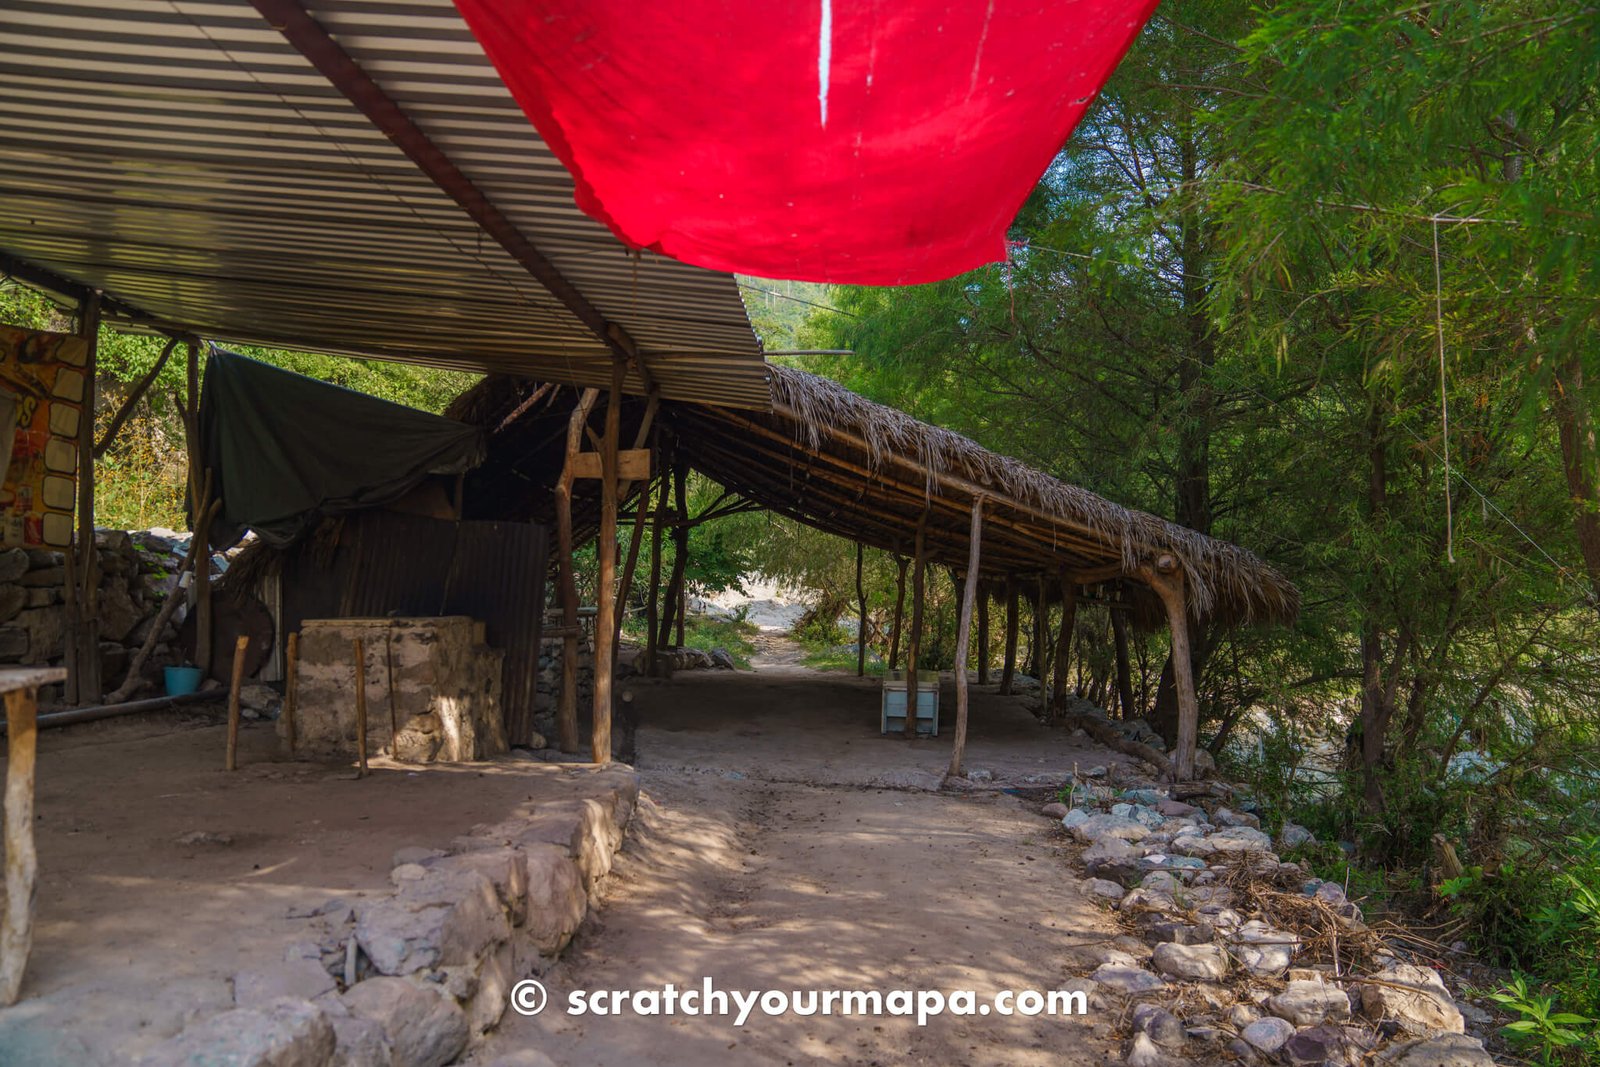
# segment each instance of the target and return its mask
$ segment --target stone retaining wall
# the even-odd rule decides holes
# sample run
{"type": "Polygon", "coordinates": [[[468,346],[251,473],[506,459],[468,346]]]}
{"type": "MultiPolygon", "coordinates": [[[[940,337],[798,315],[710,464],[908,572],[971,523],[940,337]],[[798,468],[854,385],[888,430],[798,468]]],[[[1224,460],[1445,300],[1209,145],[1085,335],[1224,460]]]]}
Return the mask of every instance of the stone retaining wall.
{"type": "Polygon", "coordinates": [[[533,805],[496,824],[475,827],[444,850],[404,848],[394,857],[391,894],[351,901],[340,897],[290,915],[306,919],[305,938],[288,947],[283,965],[234,976],[235,1009],[198,1021],[156,1049],[147,1062],[175,1067],[223,1062],[242,1067],[438,1067],[455,1062],[502,1019],[516,982],[540,974],[572,939],[596,899],[638,803],[638,775],[623,765],[571,771],[574,799],[533,805]]]}

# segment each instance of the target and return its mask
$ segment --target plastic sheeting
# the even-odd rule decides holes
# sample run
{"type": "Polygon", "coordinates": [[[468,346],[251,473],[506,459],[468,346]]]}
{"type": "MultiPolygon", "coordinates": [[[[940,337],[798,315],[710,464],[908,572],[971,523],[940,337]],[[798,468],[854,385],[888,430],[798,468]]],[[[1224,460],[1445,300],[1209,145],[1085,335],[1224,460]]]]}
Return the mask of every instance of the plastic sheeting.
{"type": "Polygon", "coordinates": [[[893,0],[672,0],[454,0],[534,126],[575,177],[577,204],[628,243],[704,267],[777,278],[864,284],[905,284],[943,279],[1005,257],[1005,230],[1155,7],[1155,0],[893,0]]]}
{"type": "Polygon", "coordinates": [[[251,529],[267,544],[279,547],[292,543],[324,516],[376,506],[396,500],[431,474],[459,474],[480,462],[485,452],[480,429],[303,376],[229,352],[213,349],[207,364],[199,414],[201,437],[222,509],[210,538],[214,547],[230,546],[251,529]]]}

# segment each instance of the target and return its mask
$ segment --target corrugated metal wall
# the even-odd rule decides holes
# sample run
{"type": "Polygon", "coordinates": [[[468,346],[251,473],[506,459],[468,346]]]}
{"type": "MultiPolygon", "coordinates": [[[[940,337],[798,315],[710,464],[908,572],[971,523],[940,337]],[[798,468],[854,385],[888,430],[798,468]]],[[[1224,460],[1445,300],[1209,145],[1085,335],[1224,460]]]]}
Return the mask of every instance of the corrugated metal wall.
{"type": "Polygon", "coordinates": [[[451,521],[377,510],[346,516],[335,546],[312,537],[291,551],[283,562],[280,637],[298,629],[305,618],[466,615],[485,623],[489,645],[504,650],[503,703],[510,743],[525,745],[532,734],[548,546],[547,528],[539,525],[488,521],[451,521]]]}

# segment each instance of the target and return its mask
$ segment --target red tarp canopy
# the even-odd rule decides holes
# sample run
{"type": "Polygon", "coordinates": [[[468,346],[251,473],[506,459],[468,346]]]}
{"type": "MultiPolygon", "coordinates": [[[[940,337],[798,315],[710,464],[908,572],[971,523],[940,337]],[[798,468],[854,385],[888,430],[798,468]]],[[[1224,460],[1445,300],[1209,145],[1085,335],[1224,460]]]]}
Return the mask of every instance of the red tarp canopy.
{"type": "Polygon", "coordinates": [[[780,278],[867,284],[901,284],[939,280],[1004,257],[1004,233],[1015,214],[1156,5],[1155,0],[878,0],[455,0],[458,7],[533,124],[576,179],[577,203],[628,243],[708,268],[780,278]]]}

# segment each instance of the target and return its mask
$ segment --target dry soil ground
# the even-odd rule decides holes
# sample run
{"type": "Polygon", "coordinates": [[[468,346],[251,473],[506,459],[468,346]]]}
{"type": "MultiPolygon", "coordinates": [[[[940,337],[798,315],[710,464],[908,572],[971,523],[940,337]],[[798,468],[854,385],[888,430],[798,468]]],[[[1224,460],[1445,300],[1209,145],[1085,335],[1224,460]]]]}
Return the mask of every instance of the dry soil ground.
{"type": "Polygon", "coordinates": [[[418,769],[374,759],[372,776],[359,781],[343,766],[271,761],[272,731],[267,724],[245,724],[237,773],[223,771],[224,729],[213,715],[189,713],[114,720],[41,733],[37,788],[39,875],[34,945],[19,1006],[0,1016],[0,1067],[125,1063],[187,1022],[232,1007],[230,979],[238,971],[279,963],[288,945],[309,935],[306,923],[287,914],[330,899],[388,890],[392,854],[404,846],[442,847],[477,823],[495,823],[526,800],[567,798],[581,769],[517,760],[418,769]]]}
{"type": "MultiPolygon", "coordinates": [[[[923,1027],[905,1018],[754,1016],[741,1028],[725,1017],[569,1016],[563,1009],[569,992],[696,986],[709,976],[721,990],[877,989],[975,990],[979,1004],[1001,989],[1057,989],[1067,977],[1072,950],[1113,937],[1107,917],[1085,898],[1035,804],[1001,792],[935,793],[948,759],[950,737],[912,742],[878,735],[876,683],[805,670],[783,641],[770,641],[755,673],[681,674],[670,684],[635,684],[638,763],[648,795],[597,918],[549,975],[550,1007],[533,1019],[510,1014],[474,1063],[536,1048],[564,1067],[629,1064],[1097,1064],[1117,1060],[1109,1018],[937,1017],[923,1027]]],[[[1015,699],[976,693],[968,765],[1013,781],[1107,760],[1105,752],[1075,748],[1058,732],[1041,727],[1015,699]]],[[[947,729],[954,695],[945,684],[947,729]]]]}

